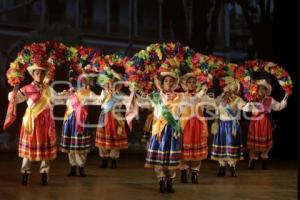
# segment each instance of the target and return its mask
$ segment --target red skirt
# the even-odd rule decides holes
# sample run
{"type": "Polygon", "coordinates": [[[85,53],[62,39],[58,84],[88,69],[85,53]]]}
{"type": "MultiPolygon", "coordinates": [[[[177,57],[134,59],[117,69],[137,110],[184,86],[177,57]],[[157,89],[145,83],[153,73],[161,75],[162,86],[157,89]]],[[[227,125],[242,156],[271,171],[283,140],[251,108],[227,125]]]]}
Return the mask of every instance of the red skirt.
{"type": "Polygon", "coordinates": [[[267,115],[263,115],[262,119],[256,120],[251,120],[249,127],[248,137],[247,141],[247,145],[248,149],[263,152],[271,149],[273,144],[272,132],[272,128],[271,123],[267,115]]]}
{"type": "Polygon", "coordinates": [[[181,158],[182,160],[191,161],[196,161],[206,159],[208,154],[207,137],[207,126],[205,121],[203,122],[198,119],[195,117],[188,121],[183,131],[182,151],[181,158]]]}
{"type": "Polygon", "coordinates": [[[105,124],[104,128],[98,128],[97,130],[95,142],[95,146],[102,148],[109,149],[126,149],[128,148],[128,144],[127,135],[125,130],[125,126],[122,127],[114,117],[112,112],[108,112],[105,116],[104,122],[105,124]],[[122,129],[121,130],[120,133],[118,133],[118,127],[122,129]]]}
{"type": "Polygon", "coordinates": [[[46,108],[43,112],[38,115],[34,121],[34,130],[32,134],[26,134],[22,123],[19,143],[19,157],[27,158],[33,161],[52,160],[56,158],[57,152],[56,139],[55,123],[51,116],[51,112],[50,108],[46,108]]]}

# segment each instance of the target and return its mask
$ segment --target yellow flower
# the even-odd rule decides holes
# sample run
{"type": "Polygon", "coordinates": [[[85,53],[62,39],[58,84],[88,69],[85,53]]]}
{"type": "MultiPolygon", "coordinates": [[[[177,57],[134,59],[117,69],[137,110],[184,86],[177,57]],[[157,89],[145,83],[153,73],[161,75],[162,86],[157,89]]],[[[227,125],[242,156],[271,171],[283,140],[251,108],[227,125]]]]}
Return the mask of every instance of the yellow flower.
{"type": "Polygon", "coordinates": [[[201,69],[197,68],[197,70],[196,68],[194,72],[195,74],[196,75],[202,74],[201,73],[201,69]]]}
{"type": "Polygon", "coordinates": [[[19,66],[18,62],[11,62],[10,65],[11,68],[15,69],[19,68],[19,66]]]}
{"type": "Polygon", "coordinates": [[[161,59],[162,61],[162,54],[160,49],[158,47],[155,51],[160,61],[161,59]]]}
{"type": "Polygon", "coordinates": [[[169,60],[170,65],[173,67],[179,67],[180,66],[180,62],[175,56],[174,58],[170,59],[169,60]]]}

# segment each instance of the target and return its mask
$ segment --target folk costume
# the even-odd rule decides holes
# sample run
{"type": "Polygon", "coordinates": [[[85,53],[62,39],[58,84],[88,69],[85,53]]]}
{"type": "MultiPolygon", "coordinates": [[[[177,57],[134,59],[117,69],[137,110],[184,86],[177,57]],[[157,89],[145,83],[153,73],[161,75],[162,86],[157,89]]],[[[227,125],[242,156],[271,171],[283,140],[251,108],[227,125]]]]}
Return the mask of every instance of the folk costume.
{"type": "Polygon", "coordinates": [[[161,72],[161,79],[156,78],[155,81],[156,87],[161,91],[152,93],[150,97],[151,104],[154,109],[153,114],[152,134],[149,140],[147,151],[146,161],[145,166],[147,168],[154,168],[155,173],[159,181],[160,187],[160,193],[169,192],[173,193],[174,191],[172,184],[174,179],[176,175],[176,169],[179,169],[180,160],[181,152],[181,130],[179,118],[180,112],[180,103],[182,98],[180,94],[173,92],[176,88],[179,82],[178,76],[172,72],[161,72]],[[164,93],[162,86],[164,79],[168,76],[174,78],[175,82],[173,85],[170,93],[164,93]]]}
{"type": "Polygon", "coordinates": [[[238,120],[239,116],[239,110],[247,111],[247,107],[245,102],[235,93],[240,91],[240,86],[238,81],[230,77],[226,77],[225,80],[226,86],[221,96],[217,98],[218,105],[219,121],[218,129],[213,138],[211,155],[211,159],[218,161],[220,166],[218,176],[225,176],[226,168],[227,163],[230,166],[231,176],[236,178],[236,165],[238,161],[244,159],[244,153],[242,135],[242,131],[238,120]]]}
{"type": "Polygon", "coordinates": [[[180,166],[181,174],[181,183],[188,183],[187,176],[191,172],[192,183],[198,183],[198,175],[201,165],[201,161],[207,158],[208,152],[208,147],[207,142],[208,132],[207,123],[203,113],[205,105],[214,104],[214,100],[207,96],[203,90],[200,92],[192,91],[188,91],[187,83],[188,79],[192,78],[196,79],[196,76],[192,73],[187,73],[182,77],[181,84],[182,87],[185,92],[182,104],[181,125],[183,131],[182,136],[181,162],[180,166]]]}
{"type": "Polygon", "coordinates": [[[118,89],[113,89],[113,86],[116,81],[120,81],[122,79],[122,75],[120,73],[114,72],[113,80],[106,84],[104,89],[102,91],[100,97],[101,106],[102,110],[99,117],[98,125],[96,134],[95,145],[99,150],[99,155],[102,159],[101,168],[108,168],[108,160],[111,159],[111,168],[115,169],[117,166],[117,160],[120,156],[120,149],[127,149],[128,147],[127,133],[126,133],[124,116],[122,114],[120,110],[126,103],[127,96],[118,89]]]}
{"type": "Polygon", "coordinates": [[[280,102],[278,102],[271,97],[272,86],[264,79],[262,79],[257,81],[257,85],[265,88],[266,92],[265,96],[258,102],[253,105],[252,114],[252,118],[250,122],[249,127],[247,142],[247,147],[249,150],[249,155],[250,159],[249,164],[249,169],[254,169],[256,160],[258,160],[260,155],[262,159],[262,169],[267,169],[267,160],[269,159],[268,154],[272,147],[273,143],[272,131],[274,124],[272,124],[272,120],[270,114],[272,110],[277,111],[284,109],[287,105],[287,96],[280,102]]]}
{"type": "MultiPolygon", "coordinates": [[[[20,132],[19,147],[19,157],[23,158],[21,169],[22,177],[22,184],[27,186],[29,175],[31,172],[31,165],[32,161],[37,161],[41,162],[40,167],[40,172],[42,175],[42,185],[48,185],[48,175],[50,171],[50,160],[55,159],[57,154],[55,122],[52,117],[52,112],[51,99],[54,95],[53,90],[46,84],[39,85],[33,81],[32,83],[20,88],[15,97],[16,104],[26,101],[28,106],[24,115],[20,132]]],[[[35,70],[44,70],[47,74],[48,68],[46,67],[41,67],[34,64],[26,68],[32,77],[35,70]]],[[[10,92],[8,98],[11,101],[13,97],[13,92],[10,92]]]]}
{"type": "MultiPolygon", "coordinates": [[[[62,134],[60,144],[60,150],[63,152],[68,154],[69,163],[71,166],[68,176],[76,176],[77,172],[77,167],[79,170],[79,174],[82,178],[86,176],[84,169],[87,157],[88,152],[90,151],[91,141],[91,137],[86,126],[87,122],[88,114],[88,105],[94,105],[99,104],[99,97],[94,92],[90,90],[89,85],[83,85],[83,87],[78,89],[76,92],[70,94],[69,98],[66,104],[67,108],[64,119],[63,126],[62,134]]],[[[84,79],[85,84],[89,84],[88,78],[88,74],[80,75],[80,80],[84,79]]]]}

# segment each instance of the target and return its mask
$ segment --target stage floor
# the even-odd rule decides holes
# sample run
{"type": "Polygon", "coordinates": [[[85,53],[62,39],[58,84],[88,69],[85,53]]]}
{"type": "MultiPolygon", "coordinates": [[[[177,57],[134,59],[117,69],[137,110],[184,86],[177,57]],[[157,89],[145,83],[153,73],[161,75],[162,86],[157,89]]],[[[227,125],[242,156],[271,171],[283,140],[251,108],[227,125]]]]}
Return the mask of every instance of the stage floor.
{"type": "Polygon", "coordinates": [[[248,170],[246,161],[240,162],[237,169],[238,177],[234,178],[230,177],[228,169],[226,177],[220,178],[216,176],[218,168],[217,162],[211,161],[204,161],[202,166],[198,185],[190,184],[183,184],[179,183],[180,176],[179,172],[174,186],[176,194],[160,194],[158,191],[158,183],[152,170],[143,168],[144,160],[144,155],[128,154],[122,155],[118,163],[118,169],[103,169],[99,168],[100,160],[96,153],[91,153],[88,158],[86,170],[88,177],[84,178],[76,177],[66,177],[69,167],[66,154],[60,154],[57,159],[51,163],[52,167],[50,176],[49,185],[45,187],[40,186],[40,175],[38,171],[39,164],[35,163],[33,166],[34,170],[28,186],[22,186],[20,183],[20,178],[19,168],[21,164],[21,159],[17,157],[17,154],[0,152],[0,200],[32,200],[36,199],[43,200],[66,200],[70,199],[75,200],[118,200],[122,199],[139,200],[150,200],[169,199],[176,200],[197,199],[214,200],[218,199],[227,200],[292,200],[297,199],[297,168],[296,161],[279,160],[275,160],[270,163],[271,170],[261,170],[258,162],[256,170],[248,170]]]}

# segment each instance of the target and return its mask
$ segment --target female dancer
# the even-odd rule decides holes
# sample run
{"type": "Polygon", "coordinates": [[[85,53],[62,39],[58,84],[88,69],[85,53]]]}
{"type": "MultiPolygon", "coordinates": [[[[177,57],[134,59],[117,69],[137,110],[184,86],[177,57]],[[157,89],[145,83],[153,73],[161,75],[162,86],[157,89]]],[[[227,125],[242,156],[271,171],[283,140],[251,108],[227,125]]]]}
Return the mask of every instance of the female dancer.
{"type": "Polygon", "coordinates": [[[254,169],[256,160],[259,158],[259,153],[262,160],[262,169],[268,169],[267,165],[268,155],[269,152],[272,147],[273,142],[272,135],[272,123],[270,114],[271,110],[278,111],[284,109],[287,105],[287,94],[280,103],[278,102],[271,97],[272,86],[264,79],[256,81],[259,87],[258,92],[259,98],[258,102],[256,102],[252,111],[253,115],[252,114],[252,119],[250,122],[247,142],[247,146],[250,151],[249,154],[250,159],[248,169],[254,169]]]}
{"type": "Polygon", "coordinates": [[[219,125],[217,133],[214,136],[212,146],[211,159],[218,161],[220,166],[217,176],[225,176],[227,163],[230,166],[231,176],[236,178],[236,166],[238,161],[243,159],[243,145],[242,134],[241,129],[239,123],[239,110],[247,111],[246,101],[245,103],[239,96],[240,86],[239,82],[231,77],[226,77],[225,80],[226,85],[224,89],[222,94],[217,98],[219,117],[219,125]]]}
{"type": "Polygon", "coordinates": [[[117,167],[117,160],[120,156],[120,149],[127,149],[128,145],[127,134],[125,128],[125,122],[124,118],[120,112],[121,106],[125,104],[124,100],[126,96],[121,90],[123,85],[117,82],[122,80],[122,76],[120,73],[114,72],[114,76],[104,87],[101,93],[100,98],[101,105],[102,110],[100,114],[98,128],[97,128],[95,144],[99,149],[99,155],[102,159],[101,168],[108,168],[108,159],[111,158],[111,168],[114,169],[117,167]]]}
{"type": "Polygon", "coordinates": [[[214,100],[208,97],[205,92],[205,86],[203,86],[203,90],[199,93],[196,92],[196,83],[197,79],[194,73],[186,73],[182,78],[181,84],[182,88],[185,92],[184,94],[183,107],[183,112],[181,116],[181,126],[183,130],[182,143],[181,166],[180,164],[181,176],[181,183],[188,183],[187,176],[188,172],[191,171],[191,175],[192,183],[198,183],[198,175],[201,165],[201,161],[207,158],[208,152],[207,140],[208,134],[207,123],[203,113],[204,106],[206,106],[209,104],[214,104],[214,100]]]}
{"type": "Polygon", "coordinates": [[[153,168],[159,181],[160,191],[162,193],[168,192],[174,194],[173,181],[176,175],[176,169],[179,169],[181,150],[181,135],[180,137],[181,130],[179,120],[180,110],[179,108],[181,100],[181,96],[173,91],[178,87],[179,79],[174,72],[160,72],[160,76],[155,79],[156,87],[161,91],[150,94],[151,103],[154,108],[154,114],[152,129],[152,134],[149,140],[145,166],[147,168],[153,168]]]}
{"type": "Polygon", "coordinates": [[[78,82],[83,86],[75,92],[70,94],[69,98],[67,102],[67,108],[64,119],[61,139],[60,146],[61,151],[68,154],[69,163],[71,166],[68,176],[77,176],[77,168],[79,168],[79,175],[82,177],[86,177],[84,169],[87,157],[87,154],[90,150],[90,136],[86,127],[85,129],[85,125],[87,121],[88,113],[88,104],[95,104],[99,103],[99,97],[95,93],[91,91],[89,87],[90,77],[88,77],[88,74],[84,74],[79,77],[78,82]]]}
{"type": "MultiPolygon", "coordinates": [[[[19,157],[23,158],[21,169],[22,177],[21,185],[27,185],[29,176],[31,172],[31,165],[32,161],[40,161],[41,185],[48,185],[48,175],[50,171],[50,160],[55,159],[57,154],[55,122],[51,116],[52,108],[50,99],[53,95],[51,88],[46,84],[43,83],[49,69],[50,68],[34,64],[26,68],[33,79],[33,82],[23,87],[17,91],[16,99],[16,103],[20,103],[26,101],[28,106],[24,115],[20,133],[19,148],[19,157]]],[[[13,96],[11,92],[7,98],[12,101],[13,96]]],[[[17,90],[17,87],[13,89],[17,90]]]]}

